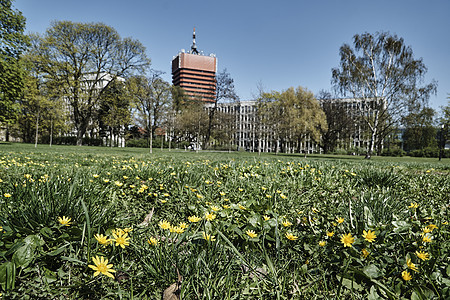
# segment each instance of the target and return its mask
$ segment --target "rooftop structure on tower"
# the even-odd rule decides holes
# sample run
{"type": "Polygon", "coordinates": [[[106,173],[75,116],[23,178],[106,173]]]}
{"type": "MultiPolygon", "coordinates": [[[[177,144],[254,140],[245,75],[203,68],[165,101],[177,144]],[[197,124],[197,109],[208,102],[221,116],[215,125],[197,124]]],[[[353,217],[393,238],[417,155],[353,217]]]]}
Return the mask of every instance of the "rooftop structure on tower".
{"type": "Polygon", "coordinates": [[[197,50],[196,41],[195,29],[194,27],[193,36],[193,40],[191,50],[187,52],[181,50],[176,57],[173,58],[172,63],[172,82],[174,86],[179,86],[185,90],[187,94],[193,98],[197,98],[203,101],[210,102],[214,102],[216,93],[216,68],[217,60],[214,54],[207,56],[197,50]]]}

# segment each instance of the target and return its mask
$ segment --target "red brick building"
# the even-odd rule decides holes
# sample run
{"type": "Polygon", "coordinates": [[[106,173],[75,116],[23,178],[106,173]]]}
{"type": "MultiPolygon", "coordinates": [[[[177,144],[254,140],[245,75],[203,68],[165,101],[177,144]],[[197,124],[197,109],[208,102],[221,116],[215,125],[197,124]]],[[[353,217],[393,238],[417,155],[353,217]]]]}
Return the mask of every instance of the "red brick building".
{"type": "Polygon", "coordinates": [[[193,38],[193,43],[190,51],[186,53],[182,50],[172,61],[172,81],[173,85],[182,87],[188,95],[194,98],[197,97],[206,102],[215,102],[216,86],[216,65],[217,61],[215,55],[211,54],[208,56],[198,52],[195,42],[195,29],[194,27],[193,38]]]}

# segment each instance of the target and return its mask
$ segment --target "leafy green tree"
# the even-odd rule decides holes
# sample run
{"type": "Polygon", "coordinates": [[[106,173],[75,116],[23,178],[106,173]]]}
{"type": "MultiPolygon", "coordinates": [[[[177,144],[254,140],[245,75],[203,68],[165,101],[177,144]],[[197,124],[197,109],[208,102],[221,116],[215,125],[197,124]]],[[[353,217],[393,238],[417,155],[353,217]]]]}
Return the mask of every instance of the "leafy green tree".
{"type": "Polygon", "coordinates": [[[417,113],[411,113],[405,117],[404,121],[405,127],[405,131],[403,135],[404,145],[404,150],[409,151],[419,149],[423,149],[427,147],[436,147],[437,145],[436,139],[437,131],[433,123],[433,118],[435,115],[435,111],[431,108],[424,108],[417,113]]]}
{"type": "Polygon", "coordinates": [[[145,48],[139,41],[128,38],[122,39],[115,29],[101,23],[78,23],[67,21],[56,21],[42,36],[36,35],[32,36],[36,41],[30,52],[39,71],[50,80],[54,82],[60,93],[71,109],[71,116],[77,136],[77,145],[81,145],[83,137],[98,112],[101,96],[109,86],[121,78],[125,79],[131,76],[136,72],[143,72],[150,62],[145,53],[145,48]]]}
{"type": "Polygon", "coordinates": [[[20,113],[16,122],[12,127],[12,134],[22,138],[24,142],[34,142],[36,147],[38,142],[39,132],[48,131],[50,146],[52,142],[53,129],[59,130],[64,129],[66,120],[62,100],[54,91],[58,92],[53,87],[52,82],[42,77],[35,68],[28,55],[22,55],[21,60],[25,70],[23,95],[17,100],[20,107],[20,113]]]}
{"type": "Polygon", "coordinates": [[[337,91],[345,96],[350,95],[355,98],[363,99],[369,101],[365,107],[361,106],[361,115],[370,132],[369,145],[366,156],[370,158],[378,141],[382,140],[401,120],[407,114],[410,107],[419,103],[426,103],[431,93],[436,90],[436,83],[434,82],[421,86],[419,84],[424,78],[427,68],[421,59],[415,59],[411,47],[406,46],[403,39],[385,32],[379,32],[373,35],[368,33],[354,35],[352,47],[345,43],[340,49],[340,67],[332,69],[332,82],[337,91]]]}
{"type": "Polygon", "coordinates": [[[25,50],[28,44],[28,39],[24,32],[26,19],[21,12],[13,9],[11,0],[1,0],[0,3],[0,124],[5,123],[9,123],[16,119],[19,108],[16,100],[21,97],[24,86],[24,69],[21,63],[20,58],[21,53],[25,50]]]}
{"type": "MultiPolygon", "coordinates": [[[[439,135],[440,143],[439,147],[444,148],[447,142],[450,138],[450,101],[447,101],[447,105],[441,107],[441,116],[439,119],[440,130],[439,135]]],[[[446,98],[450,100],[450,96],[446,98]]]]}
{"type": "Polygon", "coordinates": [[[119,136],[124,135],[124,129],[131,123],[131,112],[130,99],[126,92],[124,83],[120,81],[115,81],[114,83],[110,84],[101,97],[99,116],[100,130],[109,130],[110,146],[113,147],[114,143],[117,147],[119,136]],[[115,137],[115,142],[113,139],[115,137]]]}
{"type": "Polygon", "coordinates": [[[306,142],[308,138],[313,141],[319,141],[321,129],[327,129],[326,117],[318,102],[311,92],[301,87],[295,89],[292,87],[282,92],[263,93],[259,100],[259,109],[263,125],[273,131],[277,143],[282,152],[286,152],[290,149],[296,148],[298,152],[302,148],[302,144],[306,142]]]}

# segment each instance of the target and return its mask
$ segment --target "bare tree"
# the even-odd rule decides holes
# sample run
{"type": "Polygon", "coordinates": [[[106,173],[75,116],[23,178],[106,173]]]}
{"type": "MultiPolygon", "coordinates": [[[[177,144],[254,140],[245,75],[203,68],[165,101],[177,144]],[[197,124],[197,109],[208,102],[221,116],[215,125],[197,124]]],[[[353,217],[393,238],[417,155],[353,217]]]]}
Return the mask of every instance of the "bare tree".
{"type": "Polygon", "coordinates": [[[99,107],[99,100],[102,94],[108,86],[119,78],[127,78],[135,72],[143,72],[150,62],[145,53],[145,48],[139,41],[128,38],[122,39],[115,29],[101,23],[76,23],[68,21],[57,21],[48,29],[43,36],[36,35],[32,36],[36,41],[30,51],[38,70],[54,82],[71,109],[72,120],[77,134],[77,145],[82,145],[82,139],[99,107]]]}
{"type": "Polygon", "coordinates": [[[229,74],[225,68],[224,70],[218,73],[216,77],[216,95],[214,105],[209,109],[208,116],[208,125],[206,133],[205,142],[205,148],[209,147],[210,140],[212,132],[218,125],[216,118],[216,113],[219,103],[227,101],[232,102],[240,101],[235,91],[234,81],[229,74]]]}
{"type": "Polygon", "coordinates": [[[136,108],[137,112],[136,116],[138,120],[146,129],[149,142],[150,153],[152,153],[153,136],[156,128],[162,125],[171,100],[171,86],[159,76],[163,73],[159,71],[153,71],[149,77],[137,76],[130,79],[127,84],[129,93],[133,100],[134,106],[136,108]]]}

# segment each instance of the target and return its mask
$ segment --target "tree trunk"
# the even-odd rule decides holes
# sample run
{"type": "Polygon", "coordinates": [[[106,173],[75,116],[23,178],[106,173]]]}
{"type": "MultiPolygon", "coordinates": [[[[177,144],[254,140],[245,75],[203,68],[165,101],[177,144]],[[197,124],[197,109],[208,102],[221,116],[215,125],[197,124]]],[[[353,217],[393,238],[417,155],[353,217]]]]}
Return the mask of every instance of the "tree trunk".
{"type": "Polygon", "coordinates": [[[50,131],[49,144],[50,148],[52,146],[52,142],[53,128],[53,120],[51,117],[51,124],[50,131]]]}
{"type": "Polygon", "coordinates": [[[217,101],[216,101],[213,108],[210,110],[209,115],[208,126],[205,139],[205,149],[207,149],[209,148],[209,144],[212,128],[215,112],[217,108],[217,101]]]}
{"type": "Polygon", "coordinates": [[[86,132],[87,126],[85,125],[80,125],[82,126],[78,129],[77,134],[77,146],[82,146],[83,144],[83,137],[86,132]]]}
{"type": "Polygon", "coordinates": [[[35,140],[35,148],[37,147],[38,139],[38,135],[39,121],[40,113],[39,110],[36,118],[36,125],[35,140]]]}
{"type": "Polygon", "coordinates": [[[366,159],[370,159],[374,151],[375,144],[378,131],[379,114],[378,111],[375,114],[375,118],[373,127],[371,128],[372,130],[370,139],[369,144],[368,150],[365,157],[366,159]]]}
{"type": "Polygon", "coordinates": [[[149,150],[151,154],[152,152],[152,144],[153,140],[152,137],[153,135],[152,128],[150,128],[149,133],[149,150]]]}

